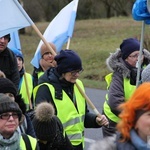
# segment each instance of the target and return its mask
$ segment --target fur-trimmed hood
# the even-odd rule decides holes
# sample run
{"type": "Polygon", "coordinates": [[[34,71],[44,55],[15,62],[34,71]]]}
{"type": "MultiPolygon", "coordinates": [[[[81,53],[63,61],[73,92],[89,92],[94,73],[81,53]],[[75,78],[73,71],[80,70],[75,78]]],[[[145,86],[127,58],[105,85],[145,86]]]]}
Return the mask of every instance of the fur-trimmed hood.
{"type": "MultiPolygon", "coordinates": [[[[130,75],[130,70],[127,66],[124,61],[121,57],[121,50],[119,49],[117,49],[116,52],[112,53],[110,53],[110,55],[106,60],[106,64],[108,68],[111,72],[117,71],[121,73],[121,75],[122,73],[124,77],[129,77],[130,75]]],[[[142,65],[148,65],[150,62],[150,52],[148,50],[144,49],[143,52],[144,56],[144,60],[142,65]]]]}

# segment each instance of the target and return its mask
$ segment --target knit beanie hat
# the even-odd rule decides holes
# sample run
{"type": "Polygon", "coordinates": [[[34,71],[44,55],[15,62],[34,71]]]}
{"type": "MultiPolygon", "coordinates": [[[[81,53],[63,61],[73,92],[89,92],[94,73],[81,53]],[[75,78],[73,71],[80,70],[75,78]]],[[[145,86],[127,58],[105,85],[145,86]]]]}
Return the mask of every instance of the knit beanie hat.
{"type": "Polygon", "coordinates": [[[122,56],[122,60],[123,58],[125,60],[131,53],[135,51],[139,51],[140,49],[140,43],[137,39],[133,38],[129,38],[124,40],[123,41],[120,46],[122,56]]]}
{"type": "Polygon", "coordinates": [[[24,63],[24,58],[22,53],[21,50],[20,50],[16,48],[11,48],[11,49],[14,53],[16,57],[20,57],[24,63]]]}
{"type": "Polygon", "coordinates": [[[35,115],[33,119],[33,124],[37,138],[44,141],[52,141],[56,135],[57,133],[57,123],[56,116],[54,114],[54,110],[53,106],[49,103],[45,102],[41,102],[43,103],[38,104],[35,110],[35,115]]]}
{"type": "Polygon", "coordinates": [[[59,54],[54,57],[56,58],[54,58],[57,63],[57,67],[56,68],[59,74],[61,75],[63,73],[70,72],[76,70],[82,70],[82,62],[80,58],[76,52],[72,50],[61,50],[59,54]]]}
{"type": "Polygon", "coordinates": [[[141,77],[142,82],[150,82],[150,64],[146,66],[142,72],[141,77]]]}
{"type": "Polygon", "coordinates": [[[2,114],[8,112],[16,112],[17,113],[19,117],[19,121],[20,121],[22,116],[22,112],[17,103],[13,101],[12,101],[10,97],[4,94],[0,93],[0,114],[2,114]]]}
{"type": "Polygon", "coordinates": [[[0,93],[12,93],[15,97],[17,94],[17,90],[13,82],[7,78],[0,78],[0,93]]]}
{"type": "MultiPolygon", "coordinates": [[[[41,55],[42,57],[45,53],[50,52],[50,51],[44,43],[43,43],[40,50],[41,50],[40,53],[41,51],[41,55]]],[[[56,48],[54,44],[49,42],[48,44],[50,45],[52,49],[56,52],[56,48]]]]}

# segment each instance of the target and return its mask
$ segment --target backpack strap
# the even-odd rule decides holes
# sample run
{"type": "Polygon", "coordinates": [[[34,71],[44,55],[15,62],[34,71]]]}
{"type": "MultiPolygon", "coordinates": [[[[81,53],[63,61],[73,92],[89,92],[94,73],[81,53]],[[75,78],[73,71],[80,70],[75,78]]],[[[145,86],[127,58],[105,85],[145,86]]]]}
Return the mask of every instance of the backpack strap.
{"type": "Polygon", "coordinates": [[[28,136],[26,134],[22,133],[22,137],[24,141],[26,146],[26,150],[32,150],[31,143],[28,136]]]}

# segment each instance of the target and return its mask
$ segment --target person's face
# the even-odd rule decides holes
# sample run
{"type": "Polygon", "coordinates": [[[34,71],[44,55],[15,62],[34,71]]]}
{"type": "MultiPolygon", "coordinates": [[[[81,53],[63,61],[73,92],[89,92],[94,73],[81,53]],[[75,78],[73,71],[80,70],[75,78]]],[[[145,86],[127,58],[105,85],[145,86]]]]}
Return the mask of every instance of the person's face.
{"type": "Polygon", "coordinates": [[[136,129],[139,136],[145,141],[147,141],[147,137],[150,136],[150,111],[148,111],[146,112],[140,116],[140,117],[137,121],[135,126],[135,130],[136,129]]]}
{"type": "Polygon", "coordinates": [[[6,37],[4,36],[5,37],[0,37],[0,52],[5,51],[3,50],[7,47],[9,40],[7,36],[6,37]]]}
{"type": "Polygon", "coordinates": [[[12,101],[15,101],[15,98],[13,94],[11,93],[3,93],[6,95],[10,97],[12,101]]]}
{"type": "MultiPolygon", "coordinates": [[[[139,52],[140,51],[135,51],[133,52],[124,60],[127,61],[131,66],[136,67],[136,64],[138,60],[139,52]]],[[[144,57],[142,54],[141,64],[143,61],[144,57]]]]}
{"type": "Polygon", "coordinates": [[[13,134],[19,125],[19,123],[18,114],[14,112],[6,112],[8,113],[4,113],[0,115],[0,134],[5,138],[10,138],[13,134]]]}
{"type": "Polygon", "coordinates": [[[75,83],[78,78],[80,74],[80,72],[81,74],[83,70],[76,70],[69,72],[65,73],[62,75],[65,80],[72,83],[75,83]]]}
{"type": "Polygon", "coordinates": [[[23,62],[21,58],[19,57],[15,57],[17,58],[18,70],[20,71],[21,70],[23,66],[23,62]]]}
{"type": "Polygon", "coordinates": [[[51,52],[47,52],[41,57],[47,62],[52,63],[54,59],[54,57],[51,52]]]}

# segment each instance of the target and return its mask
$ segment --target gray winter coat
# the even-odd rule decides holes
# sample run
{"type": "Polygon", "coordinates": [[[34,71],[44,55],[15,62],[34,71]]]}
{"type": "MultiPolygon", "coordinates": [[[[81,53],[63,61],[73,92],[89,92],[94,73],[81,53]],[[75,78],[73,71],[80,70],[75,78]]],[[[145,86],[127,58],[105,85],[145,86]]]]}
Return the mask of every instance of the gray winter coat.
{"type": "MultiPolygon", "coordinates": [[[[109,99],[108,102],[112,112],[116,115],[117,115],[117,117],[120,112],[117,108],[119,105],[120,104],[124,102],[124,90],[123,79],[126,78],[130,79],[130,81],[135,82],[136,78],[136,74],[137,70],[136,68],[130,66],[129,64],[125,63],[121,57],[121,52],[122,51],[118,50],[116,52],[111,54],[110,56],[106,61],[108,67],[113,73],[112,81],[110,86],[108,95],[109,99]]],[[[150,52],[144,49],[143,52],[144,56],[144,60],[142,66],[147,65],[150,63],[150,52]]]]}
{"type": "MultiPolygon", "coordinates": [[[[108,93],[108,104],[111,110],[111,112],[117,116],[120,114],[120,109],[119,111],[118,106],[124,102],[125,102],[124,87],[124,78],[129,79],[130,83],[130,84],[135,86],[136,84],[137,68],[133,67],[122,59],[121,55],[121,51],[119,48],[115,53],[111,53],[109,57],[107,58],[106,63],[110,71],[113,72],[112,79],[112,81],[111,81],[108,93]]],[[[103,136],[110,136],[116,132],[115,126],[116,128],[116,122],[114,122],[108,118],[108,116],[104,113],[108,119],[109,121],[109,128],[103,127],[102,126],[103,136]]],[[[144,66],[148,65],[150,61],[150,52],[144,49],[143,52],[144,57],[143,64],[141,65],[141,69],[144,66]]],[[[142,69],[140,70],[142,71],[142,69]]]]}

